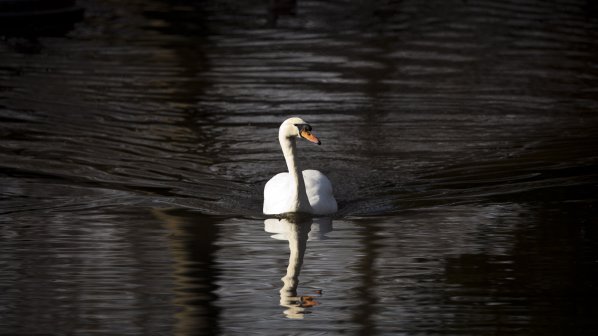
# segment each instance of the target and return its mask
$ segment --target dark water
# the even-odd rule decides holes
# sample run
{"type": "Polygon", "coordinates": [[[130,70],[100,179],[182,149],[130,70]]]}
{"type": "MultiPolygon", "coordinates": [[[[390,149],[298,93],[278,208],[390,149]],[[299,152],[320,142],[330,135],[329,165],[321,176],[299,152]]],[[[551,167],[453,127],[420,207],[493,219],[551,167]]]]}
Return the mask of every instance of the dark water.
{"type": "Polygon", "coordinates": [[[594,335],[598,330],[598,227],[598,10],[590,1],[297,1],[296,9],[275,1],[84,1],[79,1],[87,17],[64,37],[2,38],[0,52],[0,334],[109,335],[356,334],[371,335],[594,335]],[[298,115],[309,121],[324,145],[299,144],[304,166],[322,170],[333,182],[340,212],[333,218],[280,221],[261,215],[262,189],[267,179],[286,168],[276,140],[278,124],[287,117],[298,115]]]}

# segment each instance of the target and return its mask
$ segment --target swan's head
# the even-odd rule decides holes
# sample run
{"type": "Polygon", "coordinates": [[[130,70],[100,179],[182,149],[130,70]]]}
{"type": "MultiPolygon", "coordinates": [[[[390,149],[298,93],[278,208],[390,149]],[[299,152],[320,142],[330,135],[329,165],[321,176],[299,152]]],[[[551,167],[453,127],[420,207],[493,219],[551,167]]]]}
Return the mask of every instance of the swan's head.
{"type": "Polygon", "coordinates": [[[302,119],[297,117],[293,117],[286,120],[282,123],[279,129],[279,135],[287,138],[296,137],[302,138],[319,145],[321,144],[320,140],[312,133],[312,127],[306,122],[302,119]]]}

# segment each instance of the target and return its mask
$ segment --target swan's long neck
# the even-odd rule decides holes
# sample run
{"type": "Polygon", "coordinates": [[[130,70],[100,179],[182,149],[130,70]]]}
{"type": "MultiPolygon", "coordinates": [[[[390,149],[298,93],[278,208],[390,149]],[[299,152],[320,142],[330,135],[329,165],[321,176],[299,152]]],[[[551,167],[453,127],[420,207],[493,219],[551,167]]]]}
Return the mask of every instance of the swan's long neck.
{"type": "Polygon", "coordinates": [[[292,184],[290,192],[290,200],[292,208],[289,212],[311,212],[311,207],[307,195],[304,181],[302,171],[296,159],[296,142],[294,137],[287,137],[280,134],[279,139],[280,143],[285,159],[290,176],[291,182],[292,184]]]}

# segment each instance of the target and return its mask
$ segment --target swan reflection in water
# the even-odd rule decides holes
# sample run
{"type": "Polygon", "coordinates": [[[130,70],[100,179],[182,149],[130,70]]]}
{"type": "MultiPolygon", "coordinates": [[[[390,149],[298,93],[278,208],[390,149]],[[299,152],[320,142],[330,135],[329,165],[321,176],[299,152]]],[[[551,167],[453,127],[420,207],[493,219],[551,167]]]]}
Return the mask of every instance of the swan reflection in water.
{"type": "Polygon", "coordinates": [[[299,277],[308,240],[321,240],[326,238],[325,234],[332,231],[332,219],[323,217],[317,218],[313,218],[307,215],[293,215],[282,218],[274,218],[266,219],[264,223],[266,232],[273,233],[272,238],[280,240],[288,240],[290,253],[286,275],[282,278],[283,286],[280,291],[280,305],[287,308],[283,311],[287,318],[299,319],[303,318],[305,314],[309,313],[308,308],[318,305],[316,297],[321,296],[321,290],[317,290],[311,295],[297,295],[297,289],[299,282],[299,277]]]}

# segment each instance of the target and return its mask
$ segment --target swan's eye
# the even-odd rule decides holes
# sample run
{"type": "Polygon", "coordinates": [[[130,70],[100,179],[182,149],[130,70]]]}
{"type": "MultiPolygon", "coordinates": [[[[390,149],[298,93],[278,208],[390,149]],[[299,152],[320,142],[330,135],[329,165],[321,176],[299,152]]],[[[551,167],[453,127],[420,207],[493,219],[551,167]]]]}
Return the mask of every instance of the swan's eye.
{"type": "Polygon", "coordinates": [[[320,145],[321,143],[317,137],[310,132],[311,131],[311,127],[308,125],[304,125],[304,127],[301,127],[299,133],[299,135],[300,137],[309,141],[317,144],[320,145]]]}
{"type": "Polygon", "coordinates": [[[295,124],[295,125],[298,129],[300,133],[306,131],[311,131],[312,129],[312,127],[308,124],[295,124]]]}

